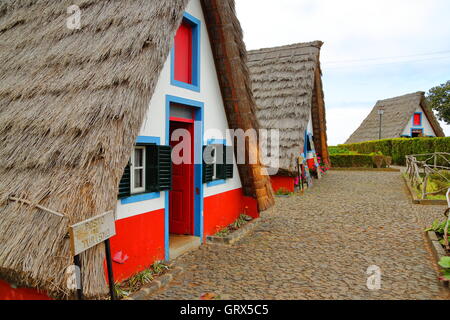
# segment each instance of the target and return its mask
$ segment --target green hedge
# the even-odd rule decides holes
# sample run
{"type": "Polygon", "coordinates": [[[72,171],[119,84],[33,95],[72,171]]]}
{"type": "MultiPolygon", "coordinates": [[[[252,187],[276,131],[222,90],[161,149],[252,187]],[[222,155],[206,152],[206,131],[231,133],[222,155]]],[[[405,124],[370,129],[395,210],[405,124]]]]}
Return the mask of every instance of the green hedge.
{"type": "Polygon", "coordinates": [[[413,154],[421,154],[437,152],[450,152],[450,137],[443,138],[406,138],[388,139],[343,145],[339,145],[340,148],[344,148],[361,153],[382,152],[384,155],[391,156],[394,164],[403,165],[405,164],[405,156],[413,154]]]}
{"type": "Polygon", "coordinates": [[[373,168],[374,164],[372,155],[354,155],[340,154],[336,154],[334,155],[330,155],[330,161],[332,165],[332,167],[364,167],[373,168]]]}

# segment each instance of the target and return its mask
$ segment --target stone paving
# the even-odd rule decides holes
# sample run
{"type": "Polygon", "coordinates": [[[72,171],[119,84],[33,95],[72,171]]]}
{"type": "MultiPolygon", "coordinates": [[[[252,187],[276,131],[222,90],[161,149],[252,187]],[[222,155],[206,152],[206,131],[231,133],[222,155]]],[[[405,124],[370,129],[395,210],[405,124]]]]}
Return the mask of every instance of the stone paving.
{"type": "Polygon", "coordinates": [[[449,299],[448,292],[438,284],[436,267],[431,261],[431,253],[427,247],[422,230],[435,219],[442,216],[445,207],[413,205],[407,195],[402,178],[396,172],[367,172],[329,171],[326,176],[304,195],[296,195],[289,198],[277,198],[276,206],[264,213],[260,224],[254,232],[232,246],[204,245],[200,249],[179,258],[175,263],[185,268],[184,274],[180,276],[166,289],[155,294],[151,299],[199,299],[204,293],[216,293],[223,299],[449,299]],[[380,266],[382,274],[381,290],[369,291],[366,284],[368,276],[366,272],[370,265],[380,266]]]}

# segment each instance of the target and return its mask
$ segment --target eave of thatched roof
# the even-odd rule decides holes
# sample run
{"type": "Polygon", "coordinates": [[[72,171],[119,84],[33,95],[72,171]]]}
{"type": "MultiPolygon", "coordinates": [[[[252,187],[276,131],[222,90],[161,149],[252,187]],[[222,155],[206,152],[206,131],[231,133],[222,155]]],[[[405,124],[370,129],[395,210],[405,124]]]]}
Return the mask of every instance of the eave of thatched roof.
{"type": "Polygon", "coordinates": [[[307,127],[310,115],[312,111],[315,130],[315,138],[319,145],[320,150],[324,152],[327,159],[325,109],[322,86],[320,64],[320,50],[323,44],[320,40],[314,42],[294,44],[285,46],[248,51],[248,65],[250,70],[253,93],[256,101],[258,121],[263,128],[280,130],[280,172],[290,174],[296,171],[296,159],[302,151],[304,143],[304,133],[307,127]]]}
{"type": "Polygon", "coordinates": [[[444,137],[445,135],[434,114],[427,105],[424,92],[416,92],[401,96],[378,101],[367,117],[353,134],[349,138],[345,143],[355,143],[379,139],[379,120],[378,109],[383,106],[384,112],[382,119],[381,139],[397,138],[401,135],[417,108],[421,107],[432,127],[437,137],[444,137]]]}
{"type": "MultiPolygon", "coordinates": [[[[160,73],[167,58],[188,0],[157,1],[139,0],[116,1],[96,0],[63,0],[59,1],[11,0],[0,3],[0,111],[0,278],[28,286],[40,288],[55,296],[66,297],[72,293],[66,289],[65,269],[73,263],[66,234],[68,226],[114,208],[116,204],[118,184],[144,119],[160,73]],[[66,29],[67,7],[78,4],[82,11],[80,31],[66,29]],[[34,206],[10,200],[14,196],[64,214],[64,219],[34,206]]],[[[104,246],[98,246],[81,254],[84,294],[88,297],[99,297],[107,292],[103,268],[104,246]]],[[[238,28],[238,23],[234,11],[234,0],[225,0],[216,6],[208,7],[209,15],[221,16],[224,23],[216,28],[238,28]],[[223,12],[216,11],[224,6],[229,9],[223,12]]],[[[264,179],[260,178],[255,167],[247,166],[251,183],[247,185],[246,192],[262,199],[268,206],[273,199],[264,179]],[[257,190],[268,190],[264,195],[257,190]]],[[[227,51],[224,61],[243,61],[241,45],[241,51],[227,51]]],[[[219,39],[216,45],[215,56],[224,53],[219,39]]],[[[243,42],[240,29],[233,34],[237,43],[243,42]]],[[[252,113],[252,100],[242,109],[252,113]]],[[[236,105],[240,107],[241,101],[237,100],[236,105]]]]}

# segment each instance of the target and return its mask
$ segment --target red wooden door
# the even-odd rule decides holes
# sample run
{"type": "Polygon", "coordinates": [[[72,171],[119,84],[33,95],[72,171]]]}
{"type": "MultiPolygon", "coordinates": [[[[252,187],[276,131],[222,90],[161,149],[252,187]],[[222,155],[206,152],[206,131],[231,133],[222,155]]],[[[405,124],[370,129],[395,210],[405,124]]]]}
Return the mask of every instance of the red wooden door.
{"type": "MultiPolygon", "coordinates": [[[[170,121],[170,136],[172,136],[173,131],[177,129],[185,129],[189,131],[191,136],[191,159],[190,163],[176,164],[172,163],[172,189],[169,195],[169,232],[173,234],[193,235],[194,200],[193,179],[194,169],[193,148],[194,144],[193,129],[193,123],[187,123],[170,121]]],[[[173,147],[182,142],[182,137],[179,141],[171,141],[171,146],[173,147]]],[[[179,156],[183,156],[182,151],[179,156]]]]}

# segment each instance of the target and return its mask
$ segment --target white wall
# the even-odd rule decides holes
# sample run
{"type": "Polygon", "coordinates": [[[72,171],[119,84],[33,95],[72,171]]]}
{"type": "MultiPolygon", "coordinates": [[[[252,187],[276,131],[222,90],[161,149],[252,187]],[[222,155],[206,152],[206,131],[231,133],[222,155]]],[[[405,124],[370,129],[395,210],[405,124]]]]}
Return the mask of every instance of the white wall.
{"type": "Polygon", "coordinates": [[[411,128],[423,128],[423,135],[426,136],[436,136],[436,135],[433,129],[426,116],[421,107],[419,107],[414,111],[417,112],[422,112],[422,125],[420,126],[413,126],[413,119],[414,115],[411,117],[409,121],[402,134],[402,135],[406,135],[410,136],[411,134],[411,128]]]}
{"type": "MultiPolygon", "coordinates": [[[[165,143],[166,110],[165,101],[166,95],[171,95],[183,98],[204,102],[204,144],[206,144],[208,139],[226,139],[225,133],[228,128],[227,120],[218,80],[216,73],[213,56],[206,26],[200,2],[199,0],[191,0],[187,7],[186,12],[192,15],[201,21],[201,41],[200,68],[200,93],[170,85],[170,78],[171,73],[170,66],[170,54],[165,64],[149,106],[149,111],[143,125],[140,136],[153,136],[161,138],[161,144],[165,143]]],[[[119,200],[117,207],[117,218],[120,219],[164,208],[164,200],[165,196],[162,191],[160,198],[136,203],[122,205],[119,200]]],[[[204,197],[207,197],[242,187],[238,171],[236,165],[234,167],[234,179],[226,179],[226,184],[208,187],[204,184],[204,197]]],[[[228,137],[227,145],[231,145],[231,141],[228,137]]]]}

